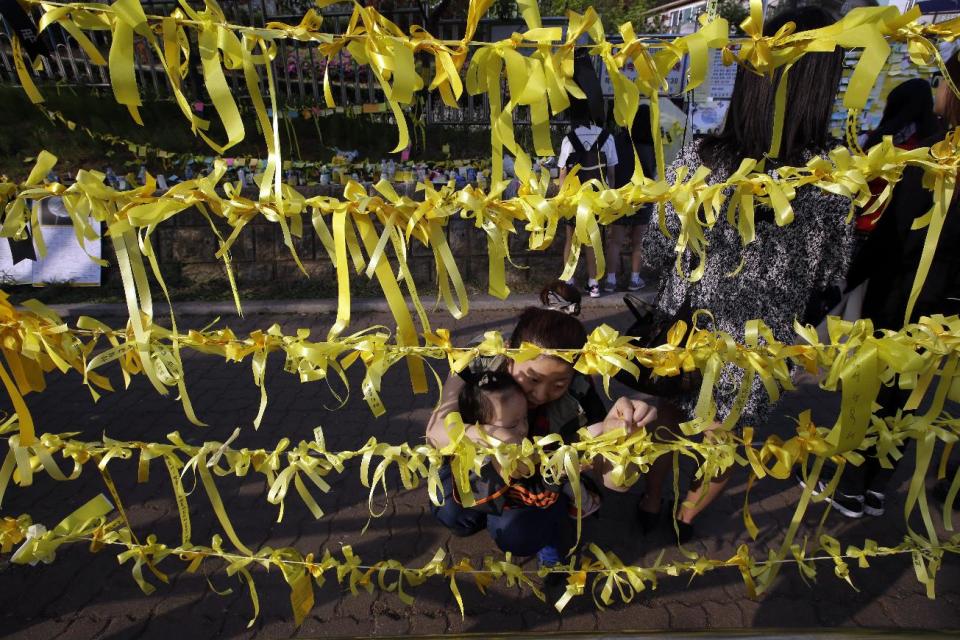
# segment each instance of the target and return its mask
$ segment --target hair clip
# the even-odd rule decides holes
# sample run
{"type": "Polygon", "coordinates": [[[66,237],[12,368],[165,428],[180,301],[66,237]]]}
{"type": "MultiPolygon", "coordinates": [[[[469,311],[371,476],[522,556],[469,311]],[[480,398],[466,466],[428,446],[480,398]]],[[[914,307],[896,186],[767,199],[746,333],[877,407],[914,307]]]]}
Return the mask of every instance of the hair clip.
{"type": "Polygon", "coordinates": [[[558,293],[550,290],[547,294],[547,301],[546,308],[564,313],[568,315],[578,315],[580,311],[580,304],[576,302],[572,302],[564,298],[558,293]]]}

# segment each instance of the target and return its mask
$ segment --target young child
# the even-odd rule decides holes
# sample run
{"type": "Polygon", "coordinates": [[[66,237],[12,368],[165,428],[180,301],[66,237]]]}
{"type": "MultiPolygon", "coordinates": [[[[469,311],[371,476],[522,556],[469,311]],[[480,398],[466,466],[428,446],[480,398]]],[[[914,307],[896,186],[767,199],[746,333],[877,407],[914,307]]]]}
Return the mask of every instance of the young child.
{"type": "MultiPolygon", "coordinates": [[[[490,437],[506,444],[519,444],[528,434],[529,429],[527,420],[528,410],[526,398],[521,387],[507,372],[484,372],[474,380],[468,380],[458,396],[459,412],[468,429],[483,429],[490,437]]],[[[528,506],[547,508],[556,502],[561,492],[569,498],[568,514],[573,518],[577,517],[573,486],[569,480],[563,482],[562,486],[548,482],[539,473],[529,477],[511,478],[508,484],[493,464],[486,464],[480,477],[471,474],[471,486],[479,508],[498,514],[504,509],[528,506]]],[[[591,515],[599,509],[601,502],[600,496],[581,482],[581,509],[583,517],[591,515]]],[[[454,490],[454,498],[461,501],[454,490]]]]}

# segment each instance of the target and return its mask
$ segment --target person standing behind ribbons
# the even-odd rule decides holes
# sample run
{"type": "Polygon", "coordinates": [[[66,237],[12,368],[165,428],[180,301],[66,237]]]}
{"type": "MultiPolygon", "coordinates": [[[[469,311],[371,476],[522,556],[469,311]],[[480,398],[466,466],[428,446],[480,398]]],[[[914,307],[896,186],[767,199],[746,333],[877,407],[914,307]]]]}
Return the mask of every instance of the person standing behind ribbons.
{"type": "MultiPolygon", "coordinates": [[[[713,323],[700,321],[703,327],[726,332],[741,344],[745,339],[745,323],[756,318],[766,322],[776,339],[791,344],[795,338],[793,323],[804,318],[808,302],[818,292],[844,277],[853,245],[853,226],[845,223],[850,201],[810,185],[797,188],[792,204],[794,221],[783,226],[776,224],[773,210],[758,206],[755,213],[755,238],[744,246],[736,226],[726,223],[726,211],[717,212],[717,224],[706,230],[707,254],[702,277],[694,283],[676,271],[674,245],[680,231],[678,212],[668,203],[665,220],[673,239],[665,237],[656,224],[649,225],[643,249],[650,267],[664,275],[657,301],[657,310],[665,320],[690,319],[689,310],[707,309],[712,313],[713,323]]],[[[775,92],[783,70],[778,70],[773,79],[739,68],[726,120],[720,133],[685,146],[667,172],[666,182],[673,183],[681,166],[691,175],[702,166],[709,167],[708,184],[727,180],[745,158],[762,159],[772,148],[775,92]]],[[[842,68],[843,54],[840,50],[827,53],[807,53],[794,64],[788,75],[786,107],[779,155],[766,161],[766,170],[774,176],[776,166],[801,166],[814,156],[826,154],[832,144],[828,130],[842,68]]],[[[748,425],[761,428],[767,420],[773,404],[758,376],[745,377],[745,370],[731,364],[723,366],[712,393],[717,415],[704,426],[707,439],[737,407],[740,386],[749,385],[734,428],[748,425]]],[[[676,515],[680,540],[692,538],[694,518],[721,493],[729,477],[721,477],[702,487],[695,482],[676,515]]],[[[820,7],[810,6],[780,13],[764,25],[764,35],[772,35],[789,22],[795,23],[797,32],[824,27],[834,20],[820,7]]],[[[660,508],[661,483],[652,477],[639,507],[641,523],[647,522],[660,508]]],[[[678,422],[694,421],[699,389],[668,399],[678,413],[678,422]]],[[[680,266],[687,275],[700,265],[689,250],[680,255],[680,266]]]]}
{"type": "MultiPolygon", "coordinates": [[[[913,223],[933,208],[933,192],[923,186],[924,172],[920,167],[907,167],[890,200],[851,268],[848,280],[849,290],[867,282],[862,308],[862,317],[871,319],[875,328],[897,330],[902,327],[926,241],[928,226],[914,230],[913,223]]],[[[922,316],[960,314],[960,217],[959,189],[949,204],[931,264],[908,321],[915,322],[922,316]]],[[[847,517],[858,518],[864,514],[878,516],[884,514],[887,486],[900,459],[890,459],[893,468],[883,469],[874,447],[867,451],[865,462],[858,467],[848,465],[831,500],[836,510],[847,517]]],[[[960,100],[942,79],[936,91],[934,109],[948,128],[960,127],[960,100]]],[[[911,391],[901,389],[895,384],[881,387],[877,401],[881,406],[878,417],[890,417],[903,407],[911,391]]],[[[955,53],[947,59],[946,69],[954,83],[960,83],[960,57],[955,53]]],[[[943,138],[943,131],[935,129],[918,142],[918,146],[932,146],[943,138]]]]}
{"type": "MultiPolygon", "coordinates": [[[[577,175],[581,183],[591,180],[597,180],[608,185],[613,185],[616,177],[616,166],[618,162],[617,150],[612,136],[600,126],[591,114],[589,103],[585,100],[571,99],[569,110],[572,127],[562,141],[558,164],[560,168],[559,181],[561,185],[568,174],[579,164],[580,168],[577,175]]],[[[600,297],[600,288],[596,271],[595,250],[591,247],[585,247],[588,275],[587,291],[591,297],[600,297]]],[[[563,255],[565,264],[571,252],[575,220],[565,220],[565,242],[563,255]]],[[[572,277],[568,284],[573,284],[572,277]]]]}
{"type": "MultiPolygon", "coordinates": [[[[934,137],[942,138],[942,125],[934,110],[934,100],[930,85],[927,80],[920,78],[913,78],[902,83],[892,89],[888,96],[881,120],[877,128],[863,137],[861,146],[865,151],[882,142],[884,137],[890,136],[894,145],[901,149],[910,150],[921,146],[923,142],[934,137]]],[[[874,228],[883,211],[881,206],[877,211],[869,215],[861,215],[856,218],[856,229],[866,236],[874,228]]],[[[877,195],[887,186],[883,179],[876,179],[870,182],[871,192],[877,195]]],[[[866,210],[871,205],[865,205],[866,210]]]]}
{"type": "MultiPolygon", "coordinates": [[[[618,160],[612,187],[619,188],[630,183],[635,169],[634,151],[639,159],[645,177],[656,178],[655,156],[650,126],[650,107],[646,104],[639,105],[630,130],[616,126],[613,116],[613,102],[606,121],[614,130],[614,141],[618,160]]],[[[617,275],[621,261],[621,251],[628,229],[631,234],[631,272],[627,287],[628,291],[637,291],[647,286],[640,274],[642,262],[642,239],[646,226],[649,222],[653,208],[652,204],[644,204],[631,215],[620,218],[607,228],[607,241],[605,253],[607,261],[607,276],[602,290],[609,293],[617,291],[617,275]]]]}

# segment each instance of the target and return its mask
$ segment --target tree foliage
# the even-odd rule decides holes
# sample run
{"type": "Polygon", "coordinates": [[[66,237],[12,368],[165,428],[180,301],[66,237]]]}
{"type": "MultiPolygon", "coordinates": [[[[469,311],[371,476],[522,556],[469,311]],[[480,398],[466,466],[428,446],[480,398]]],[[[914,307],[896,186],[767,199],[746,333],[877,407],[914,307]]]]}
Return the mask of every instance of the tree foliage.
{"type": "Polygon", "coordinates": [[[719,0],[717,7],[718,16],[726,19],[732,30],[739,32],[739,26],[749,15],[749,11],[748,4],[740,0],[719,0]]]}
{"type": "Polygon", "coordinates": [[[565,15],[568,9],[581,13],[585,12],[589,7],[593,7],[601,18],[605,27],[610,30],[626,22],[631,22],[639,29],[645,20],[640,16],[656,4],[651,0],[540,0],[539,4],[542,15],[565,15]]]}

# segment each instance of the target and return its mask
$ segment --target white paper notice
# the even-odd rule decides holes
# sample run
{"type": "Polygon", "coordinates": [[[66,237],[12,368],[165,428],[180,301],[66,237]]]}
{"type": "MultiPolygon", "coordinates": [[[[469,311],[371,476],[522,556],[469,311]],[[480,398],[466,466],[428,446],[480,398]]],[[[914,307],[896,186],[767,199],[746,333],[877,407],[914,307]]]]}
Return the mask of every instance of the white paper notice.
{"type": "MultiPolygon", "coordinates": [[[[101,239],[86,242],[86,253],[77,240],[71,220],[64,209],[60,198],[48,198],[41,203],[39,230],[46,246],[46,256],[35,261],[24,260],[13,266],[8,242],[0,240],[0,276],[6,282],[21,284],[38,284],[67,283],[75,285],[100,285],[100,266],[89,257],[101,258],[101,239]]],[[[98,225],[91,218],[91,224],[98,225]]]]}
{"type": "Polygon", "coordinates": [[[0,283],[7,285],[16,284],[33,284],[33,266],[34,262],[30,260],[23,260],[15,265],[12,262],[12,258],[9,243],[6,239],[0,239],[0,283]]]}

